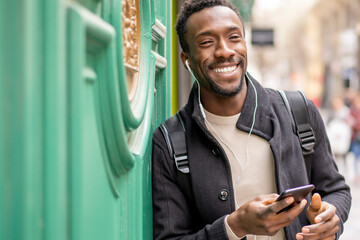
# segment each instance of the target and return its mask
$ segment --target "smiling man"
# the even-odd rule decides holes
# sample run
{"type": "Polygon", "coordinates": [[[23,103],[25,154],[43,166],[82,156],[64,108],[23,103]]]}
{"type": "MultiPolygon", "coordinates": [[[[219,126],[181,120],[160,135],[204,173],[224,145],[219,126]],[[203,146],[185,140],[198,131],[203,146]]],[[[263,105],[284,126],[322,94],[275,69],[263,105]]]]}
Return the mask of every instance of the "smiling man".
{"type": "MultiPolygon", "coordinates": [[[[296,239],[337,239],[343,231],[343,225],[347,218],[351,203],[350,191],[343,178],[338,172],[333,159],[322,120],[315,106],[309,101],[308,107],[311,125],[315,133],[316,141],[311,168],[311,183],[316,186],[312,194],[287,211],[279,212],[294,202],[294,197],[289,197],[277,202],[278,193],[288,188],[309,184],[305,164],[297,137],[293,132],[290,117],[280,95],[274,90],[264,88],[247,73],[247,52],[243,22],[236,8],[225,0],[196,0],[186,1],[178,17],[176,28],[182,49],[181,57],[184,67],[188,69],[196,80],[186,106],[179,111],[176,119],[181,119],[181,128],[185,128],[185,143],[168,138],[169,130],[165,127],[159,128],[155,131],[153,139],[153,191],[154,239],[257,239],[289,240],[296,239]],[[182,156],[187,162],[181,166],[169,147],[171,143],[186,146],[186,157],[182,156]]],[[[171,125],[173,117],[164,124],[171,125]]]]}

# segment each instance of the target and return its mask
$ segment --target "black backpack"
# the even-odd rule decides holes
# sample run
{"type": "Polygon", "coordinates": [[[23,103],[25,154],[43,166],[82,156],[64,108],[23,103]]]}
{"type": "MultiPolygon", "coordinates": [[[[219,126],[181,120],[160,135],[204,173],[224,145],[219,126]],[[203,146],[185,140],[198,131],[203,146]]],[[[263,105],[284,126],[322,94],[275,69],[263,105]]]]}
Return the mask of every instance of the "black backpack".
{"type": "MultiPolygon", "coordinates": [[[[285,91],[278,90],[291,117],[293,129],[294,132],[297,136],[302,149],[302,152],[306,167],[309,183],[311,179],[311,161],[313,150],[315,143],[315,136],[310,124],[306,96],[300,91],[285,91]]],[[[191,195],[189,173],[190,172],[188,158],[185,135],[186,129],[179,113],[177,113],[159,126],[165,138],[170,156],[172,156],[175,162],[175,164],[179,172],[177,175],[180,186],[185,186],[186,193],[191,195]]]]}

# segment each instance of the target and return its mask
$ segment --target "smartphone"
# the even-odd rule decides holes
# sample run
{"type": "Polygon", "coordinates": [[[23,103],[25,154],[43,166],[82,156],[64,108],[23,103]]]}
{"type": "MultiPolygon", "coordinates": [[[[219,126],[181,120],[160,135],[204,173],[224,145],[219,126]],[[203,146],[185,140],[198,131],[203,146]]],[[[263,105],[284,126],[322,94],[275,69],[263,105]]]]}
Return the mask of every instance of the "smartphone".
{"type": "Polygon", "coordinates": [[[314,185],[312,184],[311,184],[303,186],[289,189],[288,189],[281,193],[279,197],[275,200],[278,201],[290,196],[294,197],[294,203],[283,209],[278,212],[279,213],[289,210],[291,208],[302,201],[314,188],[314,185]]]}

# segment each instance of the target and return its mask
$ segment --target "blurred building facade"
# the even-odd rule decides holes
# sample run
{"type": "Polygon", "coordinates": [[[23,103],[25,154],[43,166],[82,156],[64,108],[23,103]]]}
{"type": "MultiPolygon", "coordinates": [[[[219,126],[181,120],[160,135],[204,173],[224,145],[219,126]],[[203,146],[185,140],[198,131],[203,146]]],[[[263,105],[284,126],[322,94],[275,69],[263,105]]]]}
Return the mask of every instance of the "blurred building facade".
{"type": "Polygon", "coordinates": [[[286,1],[277,0],[267,3],[263,0],[256,0],[252,16],[251,28],[264,27],[274,29],[274,46],[250,46],[250,53],[249,58],[251,69],[259,80],[266,86],[285,89],[300,89],[305,91],[308,97],[312,99],[318,106],[328,107],[333,97],[346,94],[349,89],[359,91],[359,74],[360,52],[359,48],[360,32],[360,8],[360,0],[310,0],[298,1],[294,0],[286,1]]]}
{"type": "Polygon", "coordinates": [[[359,91],[359,59],[360,54],[359,50],[360,22],[360,1],[356,0],[336,0],[326,1],[322,0],[311,10],[304,24],[305,31],[308,35],[306,41],[305,47],[314,43],[314,50],[310,47],[306,53],[305,58],[305,68],[309,81],[307,89],[313,97],[318,99],[319,101],[323,100],[325,106],[329,106],[331,99],[338,95],[344,95],[349,88],[359,91]],[[323,86],[317,91],[311,91],[317,86],[312,86],[313,84],[323,86]],[[312,54],[313,51],[317,54],[312,54]]]}

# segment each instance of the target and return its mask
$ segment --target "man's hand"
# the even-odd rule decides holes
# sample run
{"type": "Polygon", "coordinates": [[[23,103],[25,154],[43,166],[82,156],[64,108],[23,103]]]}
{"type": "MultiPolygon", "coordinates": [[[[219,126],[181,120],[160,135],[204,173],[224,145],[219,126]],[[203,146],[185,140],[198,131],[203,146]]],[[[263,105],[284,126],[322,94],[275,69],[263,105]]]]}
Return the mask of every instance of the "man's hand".
{"type": "Polygon", "coordinates": [[[282,228],[291,224],[292,221],[302,212],[305,207],[307,202],[305,200],[293,207],[288,211],[276,214],[281,210],[294,202],[294,197],[289,197],[275,203],[275,201],[279,195],[275,194],[271,194],[258,197],[244,204],[237,210],[228,216],[227,222],[232,230],[238,237],[242,237],[248,234],[259,235],[266,235],[273,236],[282,228]]]}
{"type": "Polygon", "coordinates": [[[326,240],[335,239],[336,237],[335,235],[339,228],[338,225],[340,221],[339,217],[336,214],[336,207],[333,205],[326,202],[321,202],[321,196],[317,193],[315,193],[312,198],[310,205],[307,211],[307,215],[311,225],[302,227],[302,232],[297,234],[296,237],[297,240],[315,239],[319,239],[326,240]]]}

